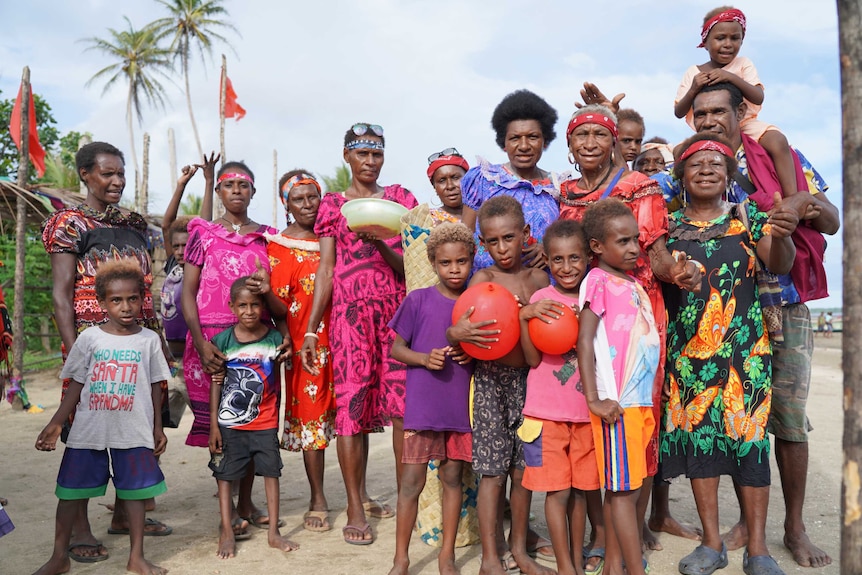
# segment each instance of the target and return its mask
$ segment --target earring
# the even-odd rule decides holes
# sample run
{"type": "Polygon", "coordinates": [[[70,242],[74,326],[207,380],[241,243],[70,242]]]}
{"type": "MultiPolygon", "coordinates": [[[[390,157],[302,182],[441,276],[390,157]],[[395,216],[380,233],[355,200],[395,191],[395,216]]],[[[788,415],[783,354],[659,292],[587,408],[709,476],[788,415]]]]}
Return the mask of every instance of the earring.
{"type": "Polygon", "coordinates": [[[577,163],[574,155],[573,152],[569,151],[567,158],[568,158],[568,162],[573,165],[576,165],[577,163]]]}
{"type": "Polygon", "coordinates": [[[433,208],[442,207],[443,203],[441,199],[435,194],[431,199],[430,203],[433,208]]]}
{"type": "Polygon", "coordinates": [[[728,182],[725,188],[723,199],[724,202],[729,202],[730,190],[730,183],[728,182]]]}
{"type": "Polygon", "coordinates": [[[683,209],[687,207],[688,202],[687,197],[687,191],[684,186],[680,184],[681,193],[680,195],[682,207],[683,209]]]}

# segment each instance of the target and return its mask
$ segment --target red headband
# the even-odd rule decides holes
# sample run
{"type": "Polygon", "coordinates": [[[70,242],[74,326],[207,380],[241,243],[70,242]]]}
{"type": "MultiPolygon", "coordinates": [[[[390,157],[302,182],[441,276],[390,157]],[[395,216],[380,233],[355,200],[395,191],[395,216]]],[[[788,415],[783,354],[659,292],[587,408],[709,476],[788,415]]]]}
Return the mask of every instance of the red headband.
{"type": "Polygon", "coordinates": [[[217,184],[230,179],[240,179],[248,181],[253,187],[254,183],[252,178],[248,175],[244,173],[240,172],[227,172],[218,177],[217,184]]]}
{"type": "Polygon", "coordinates": [[[437,169],[449,165],[461,167],[466,171],[469,170],[469,164],[464,157],[456,155],[451,155],[447,156],[442,156],[433,161],[428,167],[426,172],[429,179],[433,181],[433,176],[437,169]]]}
{"type": "Polygon", "coordinates": [[[746,18],[742,11],[735,9],[730,9],[716,15],[705,23],[702,28],[701,37],[702,41],[697,47],[699,48],[704,47],[707,38],[712,28],[717,24],[721,22],[736,22],[740,24],[742,28],[743,35],[745,34],[746,26],[746,18]]]}
{"type": "Polygon", "coordinates": [[[590,123],[599,125],[608,129],[611,133],[614,139],[616,139],[618,135],[617,126],[611,118],[603,114],[591,113],[586,113],[575,116],[571,119],[566,130],[566,139],[568,141],[573,131],[580,125],[590,123]]]}
{"type": "Polygon", "coordinates": [[[720,153],[728,157],[734,158],[734,154],[729,147],[716,140],[700,140],[693,143],[682,153],[678,161],[683,161],[694,154],[700,151],[712,151],[720,153]]]}

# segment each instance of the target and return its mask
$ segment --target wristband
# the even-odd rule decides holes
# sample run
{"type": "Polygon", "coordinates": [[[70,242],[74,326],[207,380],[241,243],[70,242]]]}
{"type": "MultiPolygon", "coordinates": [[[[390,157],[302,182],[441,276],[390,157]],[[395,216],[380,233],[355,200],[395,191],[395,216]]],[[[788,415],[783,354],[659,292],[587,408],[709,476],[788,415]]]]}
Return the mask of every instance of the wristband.
{"type": "Polygon", "coordinates": [[[311,337],[315,339],[315,340],[319,340],[319,337],[317,333],[312,332],[308,332],[304,334],[304,338],[311,337]]]}

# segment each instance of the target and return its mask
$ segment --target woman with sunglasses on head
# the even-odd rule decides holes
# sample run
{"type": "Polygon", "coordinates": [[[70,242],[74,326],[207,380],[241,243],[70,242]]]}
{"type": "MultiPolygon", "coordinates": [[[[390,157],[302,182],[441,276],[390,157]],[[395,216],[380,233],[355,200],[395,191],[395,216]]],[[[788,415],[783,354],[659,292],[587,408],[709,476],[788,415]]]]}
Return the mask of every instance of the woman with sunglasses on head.
{"type": "Polygon", "coordinates": [[[442,204],[439,208],[431,208],[430,213],[434,225],[445,222],[459,223],[463,217],[463,202],[461,188],[461,180],[469,168],[468,163],[455,147],[451,147],[430,155],[428,159],[429,166],[426,172],[437,196],[442,204]]]}
{"type": "MultiPolygon", "coordinates": [[[[476,214],[485,201],[499,194],[511,195],[521,203],[530,233],[522,252],[525,265],[532,267],[546,267],[542,252],[541,240],[547,227],[559,218],[559,176],[541,169],[537,165],[544,152],[556,136],[554,126],[557,120],[557,113],[544,99],[526,89],[507,94],[494,110],[491,123],[496,133],[496,143],[507,155],[509,160],[506,164],[494,165],[479,157],[479,164],[468,170],[461,182],[464,203],[463,222],[469,229],[475,229],[478,244],[478,229],[476,225],[476,214]]],[[[494,261],[480,243],[474,261],[474,271],[490,266],[494,261]]]]}
{"type": "Polygon", "coordinates": [[[365,516],[392,517],[394,513],[390,507],[368,497],[365,483],[368,452],[368,432],[379,431],[391,422],[393,426],[393,447],[396,458],[396,475],[400,478],[401,443],[403,439],[402,421],[404,409],[405,366],[389,357],[395,335],[388,325],[405,294],[404,271],[400,237],[382,240],[366,233],[356,233],[350,230],[340,208],[348,201],[361,198],[378,198],[396,202],[410,209],[417,205],[416,199],[409,191],[397,184],[383,187],[377,183],[384,160],[383,128],[374,124],[358,123],[345,132],[343,157],[350,167],[352,175],[351,185],[343,192],[326,194],[321,201],[314,230],[320,240],[320,263],[315,279],[313,303],[300,355],[303,368],[313,374],[320,372],[313,359],[317,358],[319,338],[317,331],[325,310],[331,301],[331,356],[337,408],[335,430],[338,437],[337,452],[347,492],[347,525],[342,529],[345,542],[356,545],[366,545],[373,542],[373,534],[365,516]]]}

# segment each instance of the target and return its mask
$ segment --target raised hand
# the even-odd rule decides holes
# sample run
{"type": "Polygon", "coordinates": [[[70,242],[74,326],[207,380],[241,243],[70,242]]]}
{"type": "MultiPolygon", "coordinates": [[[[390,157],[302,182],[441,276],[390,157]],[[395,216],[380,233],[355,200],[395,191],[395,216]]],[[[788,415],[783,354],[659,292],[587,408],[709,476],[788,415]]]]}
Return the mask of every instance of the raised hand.
{"type": "Polygon", "coordinates": [[[186,165],[181,169],[181,173],[177,181],[178,186],[181,185],[185,186],[191,179],[202,165],[196,164],[191,165],[186,165]]]}
{"type": "Polygon", "coordinates": [[[598,104],[606,107],[615,113],[619,111],[619,102],[625,97],[625,93],[619,93],[611,99],[604,95],[598,87],[594,84],[586,81],[583,88],[579,91],[584,103],[575,102],[576,108],[581,108],[585,105],[598,104]]]}
{"type": "Polygon", "coordinates": [[[252,293],[256,295],[264,295],[270,291],[270,275],[263,267],[257,255],[255,258],[255,265],[256,269],[254,273],[249,276],[245,283],[245,287],[252,293]]]}

